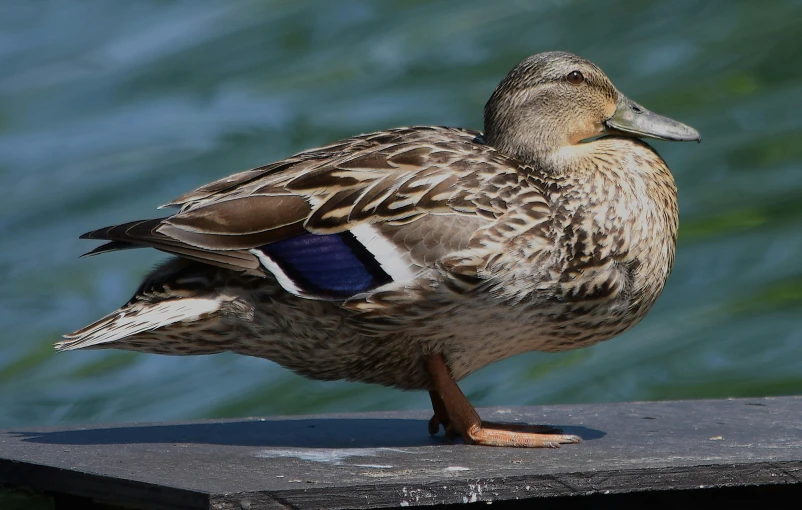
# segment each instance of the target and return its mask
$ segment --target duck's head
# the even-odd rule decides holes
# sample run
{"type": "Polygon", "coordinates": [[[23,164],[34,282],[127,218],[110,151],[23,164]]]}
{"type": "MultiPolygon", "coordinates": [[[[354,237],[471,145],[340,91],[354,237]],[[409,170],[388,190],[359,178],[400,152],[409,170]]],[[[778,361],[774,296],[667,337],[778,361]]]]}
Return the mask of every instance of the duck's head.
{"type": "Polygon", "coordinates": [[[531,56],[516,66],[500,83],[485,106],[484,118],[486,139],[489,144],[527,163],[539,163],[552,166],[559,154],[588,140],[607,135],[613,135],[676,141],[701,141],[701,136],[696,130],[684,124],[656,114],[639,105],[619,92],[600,68],[591,62],[573,54],[562,52],[549,52],[531,56]]]}

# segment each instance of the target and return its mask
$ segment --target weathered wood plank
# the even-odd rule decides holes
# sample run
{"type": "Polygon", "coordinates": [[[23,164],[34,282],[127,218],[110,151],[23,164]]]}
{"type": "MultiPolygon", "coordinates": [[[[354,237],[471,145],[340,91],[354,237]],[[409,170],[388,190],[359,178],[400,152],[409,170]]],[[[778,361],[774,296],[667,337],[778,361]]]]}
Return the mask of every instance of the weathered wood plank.
{"type": "Polygon", "coordinates": [[[757,485],[799,484],[802,479],[802,397],[733,400],[604,404],[481,410],[483,417],[494,420],[552,424],[585,438],[585,442],[555,450],[531,450],[477,447],[450,443],[426,433],[427,412],[405,412],[104,426],[85,428],[48,428],[0,431],[0,484],[89,498],[106,503],[152,508],[363,508],[539,498],[757,485]]]}

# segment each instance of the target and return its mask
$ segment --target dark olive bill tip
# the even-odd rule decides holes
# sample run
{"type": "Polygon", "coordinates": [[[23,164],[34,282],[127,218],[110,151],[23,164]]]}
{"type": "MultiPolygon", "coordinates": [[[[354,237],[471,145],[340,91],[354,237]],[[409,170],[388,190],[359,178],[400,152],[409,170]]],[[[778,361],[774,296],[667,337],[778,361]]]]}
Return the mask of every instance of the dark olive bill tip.
{"type": "Polygon", "coordinates": [[[691,127],[681,123],[677,122],[676,132],[680,134],[677,141],[694,141],[700,143],[702,139],[701,135],[698,131],[691,127]]]}
{"type": "Polygon", "coordinates": [[[677,122],[682,129],[679,133],[673,133],[665,136],[655,135],[654,138],[663,139],[668,141],[691,142],[701,143],[702,137],[698,131],[686,125],[677,122]]]}

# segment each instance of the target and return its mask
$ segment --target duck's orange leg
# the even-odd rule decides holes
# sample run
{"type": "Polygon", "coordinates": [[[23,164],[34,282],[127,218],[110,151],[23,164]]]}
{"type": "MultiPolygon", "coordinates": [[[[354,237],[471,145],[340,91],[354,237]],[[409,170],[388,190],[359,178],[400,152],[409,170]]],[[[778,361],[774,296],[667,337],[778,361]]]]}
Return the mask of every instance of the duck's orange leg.
{"type": "Polygon", "coordinates": [[[582,441],[578,436],[562,434],[560,430],[550,427],[483,422],[459,388],[448,367],[442,354],[434,354],[427,359],[427,367],[434,387],[430,394],[435,414],[429,424],[429,433],[436,433],[440,424],[443,424],[447,435],[461,435],[465,443],[492,446],[538,447],[548,447],[555,448],[562,444],[577,443],[582,441]]]}

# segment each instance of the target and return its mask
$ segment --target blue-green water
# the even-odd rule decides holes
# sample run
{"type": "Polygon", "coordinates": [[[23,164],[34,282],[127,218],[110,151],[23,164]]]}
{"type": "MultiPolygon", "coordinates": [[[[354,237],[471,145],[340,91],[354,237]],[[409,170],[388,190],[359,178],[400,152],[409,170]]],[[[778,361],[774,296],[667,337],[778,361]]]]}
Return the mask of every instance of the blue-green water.
{"type": "Polygon", "coordinates": [[[63,1],[0,2],[0,423],[0,427],[417,408],[429,406],[427,394],[349,383],[309,382],[268,361],[232,355],[175,358],[110,351],[55,354],[52,342],[126,302],[142,277],[163,255],[146,249],[78,260],[93,244],[76,238],[92,228],[158,214],[154,207],[205,182],[356,133],[416,123],[481,128],[482,106],[498,81],[515,63],[531,53],[555,49],[573,51],[598,63],[624,93],[653,110],[695,126],[705,137],[702,145],[655,143],[675,173],[680,192],[681,229],[676,268],[657,306],[640,325],[615,340],[587,349],[557,354],[530,353],[488,367],[462,382],[467,395],[478,406],[802,394],[802,24],[801,1],[619,1],[615,2],[361,1],[63,1]]]}

